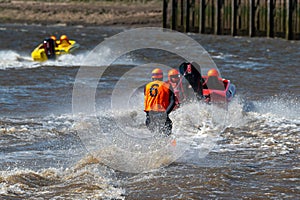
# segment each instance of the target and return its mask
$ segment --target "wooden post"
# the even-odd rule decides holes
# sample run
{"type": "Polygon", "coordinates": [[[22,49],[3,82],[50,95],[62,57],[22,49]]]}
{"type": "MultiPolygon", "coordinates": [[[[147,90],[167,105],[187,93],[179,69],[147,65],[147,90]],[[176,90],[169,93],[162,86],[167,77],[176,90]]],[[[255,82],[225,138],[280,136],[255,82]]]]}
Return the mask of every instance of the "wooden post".
{"type": "Polygon", "coordinates": [[[190,0],[186,0],[186,17],[185,28],[185,32],[189,32],[190,30],[190,0]]]}
{"type": "Polygon", "coordinates": [[[191,6],[192,10],[192,18],[191,22],[192,28],[191,26],[192,31],[196,32],[195,31],[195,0],[192,0],[192,2],[190,6],[191,6]]]}
{"type": "Polygon", "coordinates": [[[249,15],[249,36],[251,37],[255,36],[255,23],[254,25],[255,19],[255,0],[250,0],[249,3],[249,10],[250,8],[249,12],[250,10],[249,15]]]}
{"type": "Polygon", "coordinates": [[[181,13],[180,18],[181,16],[180,21],[181,19],[180,24],[180,31],[182,31],[183,33],[184,29],[184,12],[185,14],[184,9],[184,0],[181,0],[181,2],[180,7],[181,5],[180,10],[181,13]]]}
{"type": "Polygon", "coordinates": [[[168,0],[163,0],[163,28],[166,28],[167,26],[167,12],[168,8],[167,10],[168,4],[168,0]]]}
{"type": "Polygon", "coordinates": [[[172,23],[171,28],[172,30],[176,30],[177,20],[177,0],[172,0],[172,23]]]}
{"type": "Polygon", "coordinates": [[[231,28],[231,36],[240,35],[239,27],[247,28],[247,34],[251,37],[258,35],[259,31],[266,31],[266,37],[273,37],[276,35],[277,31],[284,34],[284,36],[287,40],[298,39],[299,19],[298,9],[299,7],[299,0],[265,0],[263,1],[255,0],[178,0],[163,0],[162,4],[163,8],[162,19],[162,24],[163,28],[169,27],[174,30],[179,30],[183,32],[188,32],[193,31],[201,33],[209,33],[218,35],[223,33],[223,28],[231,28]],[[195,13],[195,5],[199,5],[199,19],[195,13]],[[231,20],[229,18],[227,10],[231,3],[231,20]],[[240,6],[241,8],[242,13],[239,17],[238,10],[240,6]],[[276,11],[277,7],[279,7],[278,14],[274,15],[276,11]],[[249,11],[244,9],[244,6],[249,7],[249,11]],[[224,4],[225,5],[224,14],[222,11],[224,4]],[[265,9],[267,6],[267,16],[265,13],[265,9]],[[198,19],[200,24],[195,25],[198,19]],[[199,29],[194,29],[199,25],[199,29]],[[277,29],[274,28],[278,26],[281,26],[277,29]],[[262,5],[261,9],[258,5],[262,5]],[[267,24],[259,24],[261,22],[267,24]]]}
{"type": "Polygon", "coordinates": [[[205,8],[206,7],[205,4],[205,0],[200,0],[199,11],[199,33],[205,33],[205,8]]]}
{"type": "Polygon", "coordinates": [[[231,7],[232,12],[231,21],[231,34],[232,36],[236,36],[237,34],[237,0],[232,0],[231,7]]]}
{"type": "Polygon", "coordinates": [[[287,10],[286,14],[287,12],[286,19],[286,36],[285,36],[287,40],[293,39],[292,38],[292,0],[286,0],[286,12],[287,10]]]}
{"type": "Polygon", "coordinates": [[[214,21],[215,19],[214,26],[214,34],[218,35],[220,34],[221,24],[220,10],[221,10],[220,0],[215,0],[215,6],[214,4],[215,9],[215,13],[213,14],[215,14],[214,21]]]}
{"type": "Polygon", "coordinates": [[[268,0],[267,5],[267,37],[274,37],[274,20],[273,9],[274,11],[273,6],[273,0],[268,0]]]}

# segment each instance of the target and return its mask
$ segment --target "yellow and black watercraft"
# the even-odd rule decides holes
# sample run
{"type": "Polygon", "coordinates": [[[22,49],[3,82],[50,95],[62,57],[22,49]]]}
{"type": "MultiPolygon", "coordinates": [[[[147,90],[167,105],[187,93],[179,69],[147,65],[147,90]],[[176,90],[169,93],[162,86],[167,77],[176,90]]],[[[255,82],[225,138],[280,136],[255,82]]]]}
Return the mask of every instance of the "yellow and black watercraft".
{"type": "Polygon", "coordinates": [[[32,51],[31,56],[34,61],[39,61],[41,62],[49,60],[54,60],[59,56],[65,54],[69,54],[71,53],[80,46],[77,42],[73,40],[69,40],[66,35],[62,35],[59,40],[55,40],[57,39],[52,37],[46,39],[40,44],[32,51]]]}

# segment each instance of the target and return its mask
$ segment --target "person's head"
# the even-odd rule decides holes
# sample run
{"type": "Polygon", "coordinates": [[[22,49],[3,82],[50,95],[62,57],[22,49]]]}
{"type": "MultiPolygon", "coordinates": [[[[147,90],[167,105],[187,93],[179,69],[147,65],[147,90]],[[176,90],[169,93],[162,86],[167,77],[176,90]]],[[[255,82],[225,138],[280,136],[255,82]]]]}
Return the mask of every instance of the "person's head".
{"type": "Polygon", "coordinates": [[[61,35],[60,40],[60,42],[64,41],[68,41],[69,40],[67,36],[65,35],[61,35]]]}
{"type": "Polygon", "coordinates": [[[152,73],[152,77],[151,75],[152,80],[158,80],[162,81],[163,79],[163,71],[159,68],[157,68],[153,70],[152,73]]]}
{"type": "Polygon", "coordinates": [[[209,78],[210,77],[219,77],[219,72],[214,68],[213,68],[209,70],[207,74],[209,78]]]}
{"type": "Polygon", "coordinates": [[[174,69],[170,69],[172,70],[169,70],[168,75],[168,80],[173,83],[178,83],[180,79],[180,76],[178,70],[174,69]]]}
{"type": "Polygon", "coordinates": [[[55,41],[57,40],[56,36],[52,35],[50,38],[55,41]]]}

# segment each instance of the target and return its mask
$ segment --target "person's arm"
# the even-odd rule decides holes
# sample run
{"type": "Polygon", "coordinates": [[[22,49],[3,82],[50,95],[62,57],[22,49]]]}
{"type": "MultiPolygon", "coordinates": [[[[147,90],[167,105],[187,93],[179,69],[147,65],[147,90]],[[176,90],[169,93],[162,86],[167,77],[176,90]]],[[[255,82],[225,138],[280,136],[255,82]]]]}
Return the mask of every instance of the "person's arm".
{"type": "Polygon", "coordinates": [[[167,115],[168,114],[171,113],[171,112],[175,106],[176,105],[175,102],[175,95],[172,89],[169,89],[169,105],[166,110],[167,115]]]}
{"type": "Polygon", "coordinates": [[[147,114],[146,108],[147,104],[146,106],[147,102],[146,91],[147,84],[145,85],[144,86],[144,110],[147,114]]]}

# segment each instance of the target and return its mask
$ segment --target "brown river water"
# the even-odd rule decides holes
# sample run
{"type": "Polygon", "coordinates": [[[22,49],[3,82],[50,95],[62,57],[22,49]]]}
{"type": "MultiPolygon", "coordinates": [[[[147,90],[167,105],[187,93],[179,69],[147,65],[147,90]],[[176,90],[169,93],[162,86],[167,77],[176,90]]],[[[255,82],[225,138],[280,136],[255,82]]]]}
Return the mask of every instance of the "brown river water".
{"type": "Polygon", "coordinates": [[[300,199],[300,98],[300,69],[300,42],[280,39],[256,38],[187,34],[183,36],[194,40],[206,50],[213,64],[203,65],[202,74],[210,67],[217,66],[223,78],[229,79],[236,87],[237,93],[226,109],[217,106],[198,103],[190,103],[171,113],[170,117],[174,122],[173,131],[177,144],[169,147],[168,139],[155,137],[144,127],[143,94],[138,90],[131,94],[132,89],[136,89],[150,80],[150,72],[153,67],[161,66],[166,74],[168,67],[177,67],[185,58],[174,53],[176,48],[180,52],[188,52],[195,60],[199,56],[194,44],[182,43],[182,39],[164,38],[145,29],[131,32],[129,38],[111,38],[117,34],[129,30],[122,27],[75,27],[53,26],[0,25],[0,199],[197,199],[300,199]],[[79,43],[80,47],[74,54],[61,56],[57,60],[40,63],[31,61],[30,53],[44,38],[53,34],[59,36],[64,33],[79,43]],[[129,51],[123,49],[128,43],[135,47],[159,46],[156,48],[139,48],[129,51]],[[90,101],[95,109],[89,113],[90,101]],[[94,91],[94,96],[90,97],[89,90],[94,91]],[[99,71],[104,74],[99,78],[99,71]],[[125,99],[130,92],[129,99],[125,99]]]}

